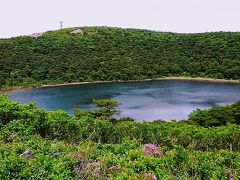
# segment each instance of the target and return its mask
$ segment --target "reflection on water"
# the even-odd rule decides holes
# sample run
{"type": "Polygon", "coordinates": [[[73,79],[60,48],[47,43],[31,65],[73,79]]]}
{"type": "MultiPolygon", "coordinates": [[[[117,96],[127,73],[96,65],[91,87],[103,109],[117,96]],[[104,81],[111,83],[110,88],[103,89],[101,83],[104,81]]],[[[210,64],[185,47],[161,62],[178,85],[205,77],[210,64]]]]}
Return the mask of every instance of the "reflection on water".
{"type": "Polygon", "coordinates": [[[91,101],[92,99],[105,98],[111,98],[122,103],[119,108],[123,112],[118,116],[123,117],[128,116],[140,121],[144,120],[149,121],[159,119],[170,120],[175,119],[177,120],[186,119],[189,113],[193,110],[198,108],[200,109],[209,108],[215,106],[230,104],[239,100],[240,100],[240,85],[234,84],[206,83],[208,82],[178,81],[164,81],[139,82],[129,83],[117,83],[95,84],[87,84],[75,86],[54,87],[48,88],[42,88],[27,90],[23,90],[13,91],[10,96],[10,100],[15,100],[24,103],[35,101],[40,108],[45,108],[49,110],[62,109],[72,114],[74,108],[88,109],[95,108],[91,101]]]}

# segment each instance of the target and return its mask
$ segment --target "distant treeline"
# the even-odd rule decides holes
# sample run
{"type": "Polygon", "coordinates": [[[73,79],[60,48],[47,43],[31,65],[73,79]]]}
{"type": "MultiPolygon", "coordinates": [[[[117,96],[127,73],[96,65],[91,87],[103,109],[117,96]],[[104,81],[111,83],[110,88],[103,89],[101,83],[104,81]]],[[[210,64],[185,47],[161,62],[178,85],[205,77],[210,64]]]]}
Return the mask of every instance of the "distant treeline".
{"type": "Polygon", "coordinates": [[[167,76],[182,76],[219,78],[230,79],[240,79],[240,32],[220,32],[212,33],[184,34],[157,32],[142,30],[99,27],[83,27],[81,33],[73,34],[71,32],[79,28],[72,28],[55,31],[50,31],[37,38],[26,36],[0,40],[0,87],[27,86],[31,86],[43,84],[52,84],[70,82],[92,81],[101,80],[134,80],[167,76]]]}

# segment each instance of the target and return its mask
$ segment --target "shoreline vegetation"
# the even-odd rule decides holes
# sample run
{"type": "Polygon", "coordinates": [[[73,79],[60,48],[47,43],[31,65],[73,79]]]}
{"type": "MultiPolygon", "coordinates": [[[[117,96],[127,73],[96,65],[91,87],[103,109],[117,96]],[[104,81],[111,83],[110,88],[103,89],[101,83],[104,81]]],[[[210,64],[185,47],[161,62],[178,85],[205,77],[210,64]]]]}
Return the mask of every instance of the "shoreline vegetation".
{"type": "Polygon", "coordinates": [[[45,84],[36,86],[22,87],[21,86],[17,87],[12,87],[4,89],[0,89],[0,92],[4,92],[2,93],[19,90],[23,90],[37,88],[48,88],[53,87],[70,86],[87,84],[91,84],[110,83],[123,83],[140,82],[159,81],[169,80],[169,81],[173,80],[186,81],[195,81],[202,82],[221,83],[225,83],[236,84],[240,84],[240,80],[216,79],[212,78],[196,77],[185,77],[181,76],[177,77],[166,77],[149,79],[137,80],[122,80],[104,81],[93,81],[77,82],[69,83],[51,84],[45,84]]]}
{"type": "Polygon", "coordinates": [[[155,180],[164,179],[168,180],[173,179],[240,179],[240,148],[239,144],[240,134],[240,121],[239,116],[240,106],[240,102],[228,106],[212,108],[208,110],[198,110],[191,113],[188,120],[177,122],[164,122],[160,121],[137,123],[128,118],[117,121],[112,118],[113,114],[118,113],[117,108],[119,102],[109,99],[94,100],[94,103],[100,108],[97,110],[77,110],[72,117],[62,110],[54,111],[48,111],[43,109],[39,109],[33,103],[23,104],[8,100],[7,95],[0,95],[0,157],[1,170],[0,173],[0,179],[111,179],[132,179],[155,180]]]}

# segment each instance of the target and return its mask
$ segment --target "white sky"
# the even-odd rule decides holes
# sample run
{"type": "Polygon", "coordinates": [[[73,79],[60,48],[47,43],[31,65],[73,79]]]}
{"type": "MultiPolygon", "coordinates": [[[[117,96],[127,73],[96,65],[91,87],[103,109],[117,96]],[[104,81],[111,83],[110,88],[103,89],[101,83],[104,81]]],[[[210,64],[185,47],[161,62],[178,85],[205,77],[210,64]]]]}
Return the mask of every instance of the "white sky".
{"type": "Polygon", "coordinates": [[[103,26],[126,27],[148,29],[160,31],[166,31],[187,33],[198,32],[221,31],[240,31],[240,0],[0,0],[0,38],[3,38],[27,34],[31,34],[35,32],[41,32],[49,30],[59,29],[59,23],[62,19],[64,28],[75,26],[103,26]]]}

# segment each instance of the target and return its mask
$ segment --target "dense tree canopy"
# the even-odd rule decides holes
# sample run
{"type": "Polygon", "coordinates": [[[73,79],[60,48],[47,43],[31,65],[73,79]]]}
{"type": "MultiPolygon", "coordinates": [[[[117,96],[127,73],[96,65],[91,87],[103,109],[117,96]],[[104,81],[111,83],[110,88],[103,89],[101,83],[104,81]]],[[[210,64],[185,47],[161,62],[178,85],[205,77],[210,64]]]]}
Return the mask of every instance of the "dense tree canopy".
{"type": "Polygon", "coordinates": [[[157,32],[142,30],[99,27],[85,27],[81,28],[83,33],[75,34],[70,33],[77,28],[72,28],[55,31],[50,31],[37,38],[25,36],[8,39],[0,39],[0,82],[1,87],[25,86],[31,86],[43,84],[50,84],[70,82],[106,80],[127,80],[153,78],[168,76],[193,76],[232,79],[240,79],[240,33],[226,32],[191,34],[184,34],[157,32]]]}

